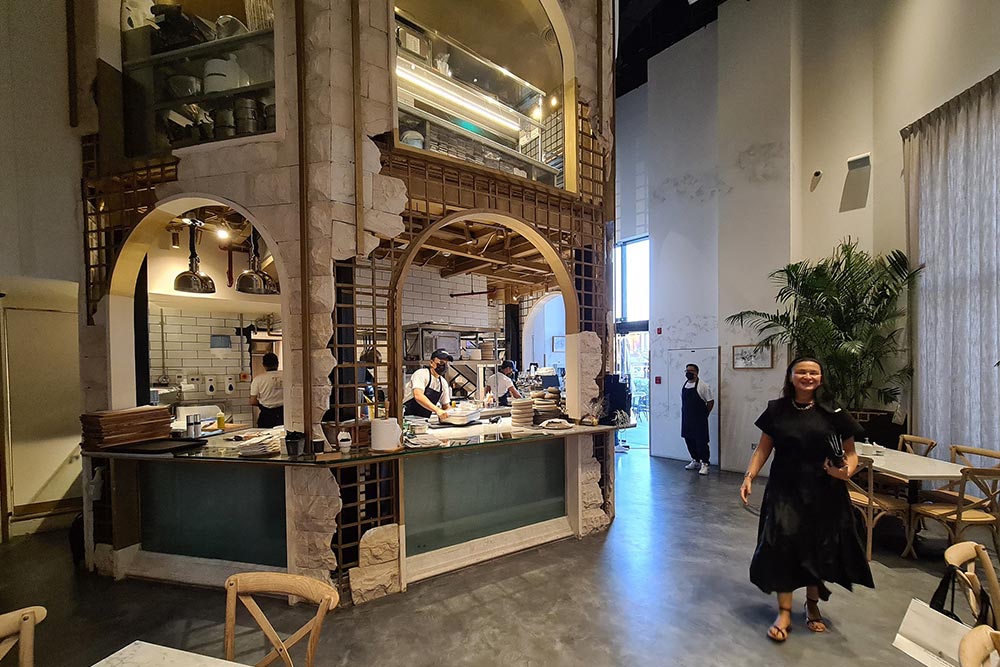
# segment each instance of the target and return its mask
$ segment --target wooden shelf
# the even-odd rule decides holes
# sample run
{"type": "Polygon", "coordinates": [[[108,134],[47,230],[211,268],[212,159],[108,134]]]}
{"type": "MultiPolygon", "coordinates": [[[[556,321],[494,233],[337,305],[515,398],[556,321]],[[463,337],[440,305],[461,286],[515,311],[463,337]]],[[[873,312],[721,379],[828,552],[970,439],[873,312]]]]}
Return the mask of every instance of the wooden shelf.
{"type": "Polygon", "coordinates": [[[190,105],[194,104],[199,105],[229,97],[244,96],[254,93],[269,90],[275,88],[275,81],[267,81],[267,82],[209,93],[205,93],[159,102],[154,105],[154,110],[171,109],[180,106],[190,105]]]}
{"type": "Polygon", "coordinates": [[[273,43],[273,28],[266,29],[226,38],[214,40],[153,55],[145,58],[128,61],[123,64],[123,70],[129,71],[172,62],[195,58],[205,58],[222,53],[231,52],[245,45],[261,42],[273,43]]]}

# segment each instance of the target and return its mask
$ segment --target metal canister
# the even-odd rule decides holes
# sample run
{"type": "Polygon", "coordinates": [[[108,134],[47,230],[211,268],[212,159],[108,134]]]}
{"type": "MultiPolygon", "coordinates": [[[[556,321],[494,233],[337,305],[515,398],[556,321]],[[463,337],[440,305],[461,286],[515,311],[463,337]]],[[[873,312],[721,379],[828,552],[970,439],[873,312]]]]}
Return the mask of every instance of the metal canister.
{"type": "Polygon", "coordinates": [[[254,133],[258,131],[259,127],[259,111],[257,101],[251,98],[237,98],[234,103],[234,108],[235,130],[238,135],[254,133]]]}
{"type": "Polygon", "coordinates": [[[200,438],[202,429],[201,416],[200,414],[190,414],[186,416],[186,436],[191,439],[200,438]]]}
{"type": "Polygon", "coordinates": [[[214,138],[219,139],[233,137],[236,133],[233,113],[233,110],[222,108],[216,110],[214,114],[214,138]]]}

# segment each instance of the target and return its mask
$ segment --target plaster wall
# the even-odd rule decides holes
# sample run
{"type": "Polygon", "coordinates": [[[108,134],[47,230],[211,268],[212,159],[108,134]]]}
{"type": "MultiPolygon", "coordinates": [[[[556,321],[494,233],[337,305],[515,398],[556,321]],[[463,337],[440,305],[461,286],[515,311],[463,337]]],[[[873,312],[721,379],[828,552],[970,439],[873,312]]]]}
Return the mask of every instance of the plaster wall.
{"type": "Polygon", "coordinates": [[[617,141],[616,154],[615,188],[616,204],[616,244],[650,234],[650,192],[648,175],[650,154],[648,149],[651,137],[650,126],[655,126],[656,122],[651,122],[647,99],[649,86],[644,85],[617,99],[615,120],[617,141]]]}
{"type": "Polygon", "coordinates": [[[651,454],[685,450],[680,441],[680,416],[676,403],[677,385],[666,381],[678,372],[671,365],[671,350],[717,347],[718,343],[719,259],[719,200],[731,187],[721,180],[717,164],[719,124],[716,84],[718,80],[718,27],[712,24],[650,60],[646,136],[638,137],[622,132],[624,145],[642,145],[645,149],[643,160],[648,166],[650,259],[650,376],[661,376],[663,383],[650,385],[650,412],[651,454]]]}

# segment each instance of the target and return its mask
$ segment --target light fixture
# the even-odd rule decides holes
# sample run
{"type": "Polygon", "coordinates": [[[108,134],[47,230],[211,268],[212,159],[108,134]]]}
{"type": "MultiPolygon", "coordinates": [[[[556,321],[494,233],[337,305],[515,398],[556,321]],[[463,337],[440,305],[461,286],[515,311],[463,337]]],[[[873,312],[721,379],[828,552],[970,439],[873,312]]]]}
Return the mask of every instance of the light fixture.
{"type": "Polygon", "coordinates": [[[180,235],[179,231],[170,231],[171,239],[171,249],[180,249],[180,235]]]}
{"type": "Polygon", "coordinates": [[[250,239],[250,247],[249,268],[241,273],[237,278],[235,285],[236,291],[247,294],[266,295],[275,295],[281,292],[271,276],[259,268],[258,247],[258,234],[255,230],[251,230],[250,239]]]}
{"type": "Polygon", "coordinates": [[[176,276],[174,282],[174,290],[184,292],[200,294],[211,294],[216,292],[214,280],[206,274],[200,271],[200,261],[196,249],[196,220],[187,220],[189,227],[189,268],[176,276]]]}
{"type": "Polygon", "coordinates": [[[396,69],[397,76],[483,117],[513,131],[520,131],[519,125],[479,105],[464,99],[456,95],[442,87],[398,65],[396,69]]]}
{"type": "Polygon", "coordinates": [[[556,95],[552,95],[550,99],[550,105],[554,108],[558,106],[558,98],[556,95]]]}
{"type": "Polygon", "coordinates": [[[227,227],[221,227],[216,231],[217,237],[221,240],[225,240],[230,237],[230,233],[227,227]]]}

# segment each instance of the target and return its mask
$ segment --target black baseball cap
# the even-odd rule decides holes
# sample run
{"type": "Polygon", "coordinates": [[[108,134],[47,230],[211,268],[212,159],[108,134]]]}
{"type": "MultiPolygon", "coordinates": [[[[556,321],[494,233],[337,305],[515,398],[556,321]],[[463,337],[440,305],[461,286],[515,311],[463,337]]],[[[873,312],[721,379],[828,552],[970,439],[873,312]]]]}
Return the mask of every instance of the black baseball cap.
{"type": "Polygon", "coordinates": [[[442,348],[437,349],[430,355],[431,359],[443,359],[452,362],[453,358],[451,354],[446,350],[442,348]]]}

